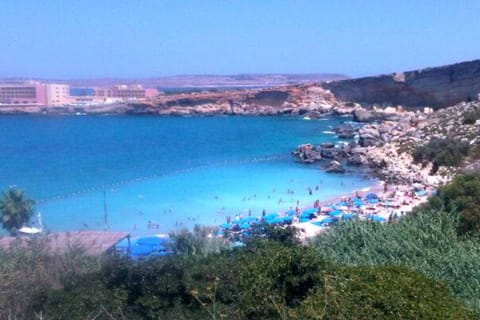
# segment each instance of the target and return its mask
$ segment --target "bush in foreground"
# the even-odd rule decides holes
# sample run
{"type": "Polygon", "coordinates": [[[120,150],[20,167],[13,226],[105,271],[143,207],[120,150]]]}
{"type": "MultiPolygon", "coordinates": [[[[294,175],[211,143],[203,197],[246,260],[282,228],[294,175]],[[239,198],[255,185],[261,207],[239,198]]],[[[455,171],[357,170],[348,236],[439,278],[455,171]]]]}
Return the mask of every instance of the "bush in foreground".
{"type": "Polygon", "coordinates": [[[368,222],[344,223],[332,228],[314,240],[314,244],[320,252],[338,263],[354,266],[375,266],[394,265],[408,267],[431,278],[443,281],[459,299],[480,314],[480,294],[478,290],[480,286],[480,241],[476,237],[468,238],[458,235],[457,228],[459,224],[459,216],[453,213],[439,212],[424,212],[402,218],[399,223],[386,225],[368,222]]]}
{"type": "Polygon", "coordinates": [[[459,216],[459,221],[457,225],[458,232],[462,235],[467,234],[480,234],[480,173],[476,173],[467,175],[460,175],[456,177],[446,186],[439,188],[437,195],[429,199],[428,203],[418,209],[417,211],[426,210],[434,210],[436,211],[444,209],[447,211],[455,211],[459,216]]]}
{"type": "Polygon", "coordinates": [[[328,262],[314,247],[283,245],[275,242],[265,241],[239,249],[216,254],[161,258],[136,263],[121,259],[115,259],[104,265],[101,271],[80,278],[76,283],[50,292],[45,298],[43,311],[47,319],[83,319],[94,316],[98,319],[236,319],[387,319],[411,318],[452,319],[474,319],[473,315],[457,300],[452,296],[443,284],[410,270],[397,267],[346,267],[328,262]],[[99,297],[94,302],[91,297],[99,297]]]}

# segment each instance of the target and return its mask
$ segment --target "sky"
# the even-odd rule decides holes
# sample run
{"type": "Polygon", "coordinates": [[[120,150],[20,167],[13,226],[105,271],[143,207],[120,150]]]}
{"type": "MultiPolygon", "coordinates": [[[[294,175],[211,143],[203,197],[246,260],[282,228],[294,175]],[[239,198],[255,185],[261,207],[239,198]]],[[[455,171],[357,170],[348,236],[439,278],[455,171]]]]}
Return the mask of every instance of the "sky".
{"type": "Polygon", "coordinates": [[[124,78],[154,77],[188,74],[306,73],[340,73],[355,77],[400,71],[447,64],[480,58],[480,0],[394,0],[323,1],[319,0],[104,0],[0,0],[0,77],[21,77],[62,79],[119,77],[124,78]]]}

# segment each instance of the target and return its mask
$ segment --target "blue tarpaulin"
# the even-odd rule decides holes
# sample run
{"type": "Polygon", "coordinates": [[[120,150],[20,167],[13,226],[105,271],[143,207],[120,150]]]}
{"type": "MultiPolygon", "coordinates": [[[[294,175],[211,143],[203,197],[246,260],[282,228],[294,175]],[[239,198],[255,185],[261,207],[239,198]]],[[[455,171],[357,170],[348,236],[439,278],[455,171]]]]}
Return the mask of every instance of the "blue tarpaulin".
{"type": "Polygon", "coordinates": [[[148,237],[143,237],[139,238],[136,242],[137,245],[148,246],[159,246],[166,243],[170,242],[172,241],[168,238],[159,237],[155,236],[146,236],[148,237]]]}

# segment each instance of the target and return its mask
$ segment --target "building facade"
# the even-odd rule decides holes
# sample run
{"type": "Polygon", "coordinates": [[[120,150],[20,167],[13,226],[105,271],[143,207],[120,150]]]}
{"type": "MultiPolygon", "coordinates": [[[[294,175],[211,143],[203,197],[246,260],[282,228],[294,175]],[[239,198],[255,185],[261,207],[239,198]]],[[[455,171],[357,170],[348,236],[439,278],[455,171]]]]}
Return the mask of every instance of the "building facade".
{"type": "Polygon", "coordinates": [[[140,100],[154,97],[158,95],[158,91],[154,88],[145,88],[141,85],[116,85],[109,88],[95,88],[94,93],[95,96],[107,98],[120,98],[124,100],[140,100]]]}
{"type": "Polygon", "coordinates": [[[24,83],[10,83],[0,84],[0,105],[47,105],[45,86],[38,82],[26,82],[24,83]]]}
{"type": "Polygon", "coordinates": [[[69,85],[59,84],[50,83],[45,85],[46,99],[46,106],[61,106],[66,105],[71,102],[69,90],[70,92],[69,85]]]}

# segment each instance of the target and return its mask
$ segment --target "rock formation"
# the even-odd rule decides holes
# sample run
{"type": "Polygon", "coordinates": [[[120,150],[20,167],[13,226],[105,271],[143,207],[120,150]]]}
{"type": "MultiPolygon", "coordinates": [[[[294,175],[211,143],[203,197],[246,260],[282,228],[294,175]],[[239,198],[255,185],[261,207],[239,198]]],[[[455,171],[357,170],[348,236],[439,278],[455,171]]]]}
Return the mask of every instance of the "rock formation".
{"type": "Polygon", "coordinates": [[[411,107],[419,107],[430,106],[436,108],[450,106],[462,101],[477,100],[480,92],[480,60],[472,61],[445,66],[379,76],[328,82],[323,84],[324,88],[330,90],[337,99],[371,105],[375,104],[386,105],[401,105],[411,107]]]}

